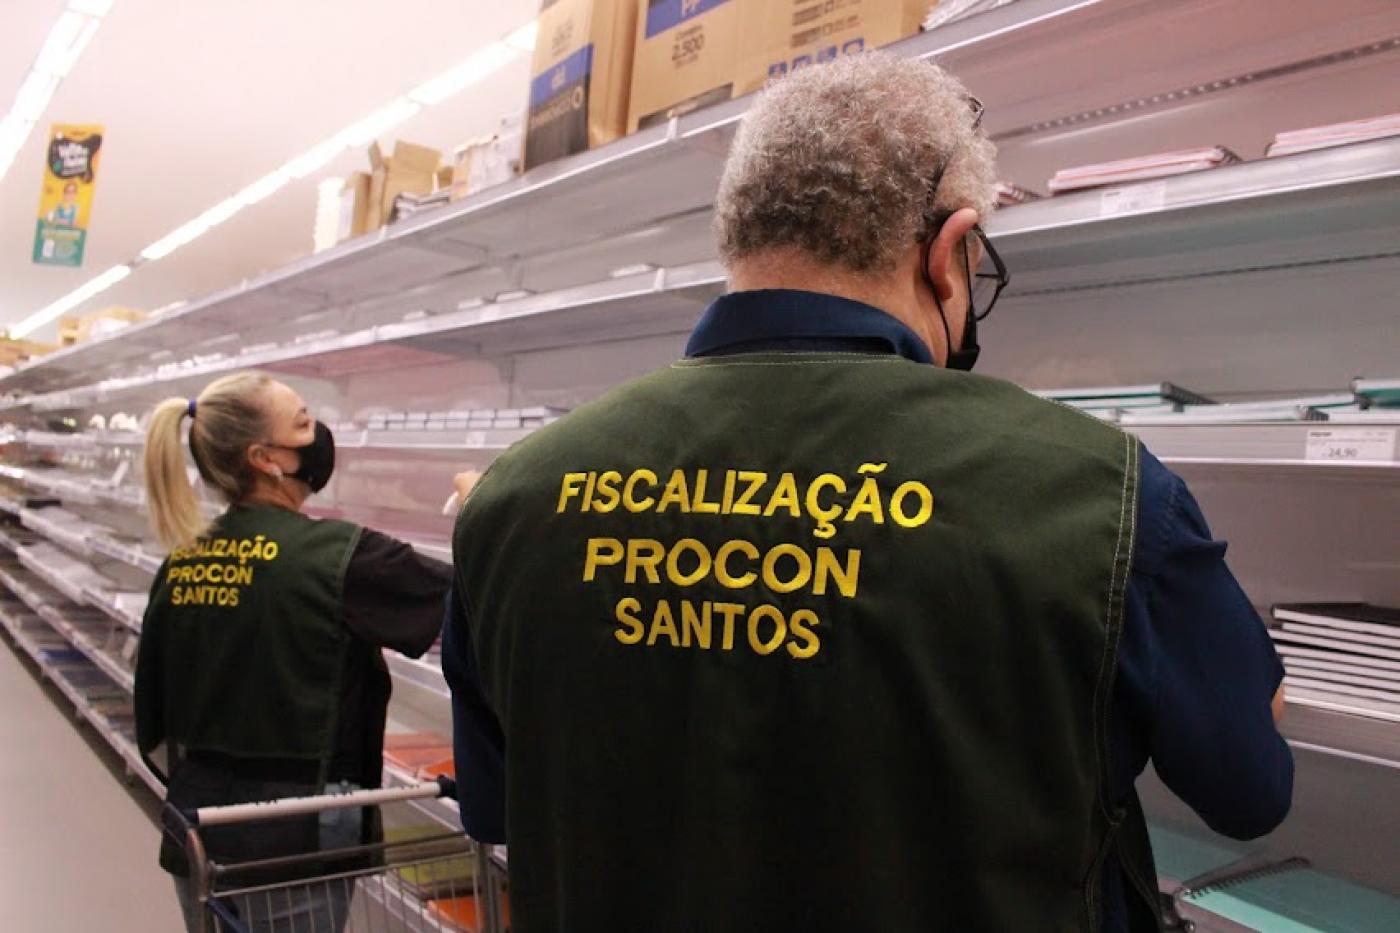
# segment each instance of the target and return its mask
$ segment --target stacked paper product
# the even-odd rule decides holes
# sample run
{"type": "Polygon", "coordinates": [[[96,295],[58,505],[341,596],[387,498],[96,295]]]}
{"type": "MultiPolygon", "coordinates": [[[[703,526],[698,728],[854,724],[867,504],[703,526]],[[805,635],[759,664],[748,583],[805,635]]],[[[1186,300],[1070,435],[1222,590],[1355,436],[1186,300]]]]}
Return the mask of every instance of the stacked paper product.
{"type": "Polygon", "coordinates": [[[1400,113],[1279,133],[1267,148],[1265,153],[1270,157],[1281,156],[1392,136],[1400,135],[1400,113]]]}
{"type": "Polygon", "coordinates": [[[1183,405],[1211,405],[1211,400],[1199,394],[1167,382],[1153,384],[1070,388],[1051,390],[1033,390],[1037,396],[1072,406],[1106,421],[1118,421],[1127,413],[1169,414],[1180,411],[1183,405]]]}
{"type": "Polygon", "coordinates": [[[434,412],[386,412],[370,415],[366,424],[370,431],[448,430],[510,430],[538,427],[551,423],[566,414],[568,410],[547,406],[538,406],[529,408],[475,409],[434,412]]]}
{"type": "Polygon", "coordinates": [[[1287,694],[1293,698],[1342,706],[1400,722],[1400,609],[1357,603],[1304,603],[1276,605],[1273,609],[1275,624],[1270,631],[1286,669],[1287,694]]]}
{"type": "Polygon", "coordinates": [[[392,210],[393,219],[399,220],[448,203],[450,199],[451,188],[443,188],[428,194],[417,195],[406,192],[398,194],[395,198],[392,210]]]}
{"type": "Polygon", "coordinates": [[[997,203],[998,207],[1006,207],[1041,199],[1041,195],[1035,192],[1007,182],[998,182],[996,186],[997,203]]]}
{"type": "Polygon", "coordinates": [[[1234,153],[1222,146],[1213,146],[1157,154],[1117,161],[1083,166],[1062,170],[1049,180],[1048,188],[1054,194],[1179,175],[1227,165],[1241,161],[1234,153]]]}
{"type": "Polygon", "coordinates": [[[1352,381],[1352,389],[1356,394],[1365,398],[1373,406],[1384,408],[1400,408],[1400,378],[1386,379],[1359,378],[1352,381]]]}

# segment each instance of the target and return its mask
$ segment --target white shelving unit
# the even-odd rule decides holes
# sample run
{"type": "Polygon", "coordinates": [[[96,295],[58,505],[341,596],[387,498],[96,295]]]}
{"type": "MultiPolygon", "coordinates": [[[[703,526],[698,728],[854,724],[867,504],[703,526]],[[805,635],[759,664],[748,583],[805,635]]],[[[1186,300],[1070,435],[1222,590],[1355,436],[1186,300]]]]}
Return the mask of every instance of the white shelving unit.
{"type": "MultiPolygon", "coordinates": [[[[1173,381],[1224,401],[1340,390],[1355,376],[1400,376],[1400,317],[1394,302],[1400,264],[1400,137],[1266,160],[1261,148],[1273,132],[1400,109],[1400,7],[1387,0],[1290,5],[1286,16],[1273,0],[1022,0],[897,44],[896,53],[946,63],[987,105],[987,123],[1010,179],[1034,188],[1056,168],[1190,145],[1225,143],[1247,161],[1208,172],[1037,201],[999,211],[984,224],[1013,272],[1013,285],[985,327],[986,371],[1038,389],[1173,381]]],[[[729,144],[751,102],[746,98],[699,111],[186,303],[149,321],[39,359],[0,377],[0,416],[14,421],[9,444],[44,464],[0,464],[0,479],[59,501],[95,527],[82,531],[0,493],[0,507],[80,561],[116,563],[104,572],[148,579],[161,560],[133,540],[143,503],[137,482],[103,477],[117,461],[139,459],[140,436],[127,432],[56,433],[47,418],[138,413],[162,396],[191,394],[217,374],[254,367],[286,377],[330,422],[363,424],[366,409],[570,408],[678,356],[689,328],[726,285],[709,232],[716,185],[729,144]]],[[[1353,458],[1330,456],[1310,433],[1332,422],[1125,425],[1189,482],[1219,535],[1232,541],[1231,563],[1256,603],[1346,598],[1399,605],[1400,411],[1363,426],[1391,434],[1389,451],[1353,458]]],[[[339,430],[340,466],[318,507],[399,534],[424,554],[450,562],[450,519],[438,514],[453,471],[483,466],[526,432],[339,430]]],[[[1289,742],[1365,783],[1400,769],[1400,728],[1343,710],[1293,702],[1284,726],[1289,742]]],[[[1400,897],[1400,887],[1367,857],[1391,840],[1328,834],[1327,807],[1312,796],[1298,800],[1293,820],[1331,869],[1400,897]]],[[[386,654],[404,717],[448,732],[447,687],[436,665],[386,654]]],[[[133,630],[140,618],[110,590],[29,557],[37,574],[133,630]]],[[[0,572],[0,582],[33,606],[52,606],[32,576],[0,572]]],[[[1306,782],[1309,795],[1327,795],[1337,782],[1306,782]]],[[[433,817],[456,826],[457,813],[435,803],[433,817]]]]}

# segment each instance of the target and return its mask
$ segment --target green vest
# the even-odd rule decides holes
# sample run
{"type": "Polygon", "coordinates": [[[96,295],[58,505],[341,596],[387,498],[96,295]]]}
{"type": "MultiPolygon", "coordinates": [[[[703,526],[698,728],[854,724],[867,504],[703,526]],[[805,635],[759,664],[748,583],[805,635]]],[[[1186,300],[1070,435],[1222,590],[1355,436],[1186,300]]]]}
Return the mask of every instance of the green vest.
{"type": "Polygon", "coordinates": [[[1126,821],[1134,844],[1121,852],[1131,877],[1154,878],[1139,811],[1127,816],[1108,801],[1107,713],[1134,540],[1139,447],[1126,433],[1004,383],[884,356],[813,353],[688,360],[626,386],[530,438],[497,461],[461,515],[455,535],[458,580],[484,685],[505,730],[513,909],[520,930],[1096,930],[1102,925],[1101,870],[1126,821]]]}
{"type": "Polygon", "coordinates": [[[233,505],[195,545],[172,552],[155,579],[144,620],[137,665],[135,703],[139,749],[147,755],[163,741],[188,749],[241,757],[319,762],[323,777],[335,737],[341,679],[351,636],[343,621],[342,593],[346,567],[360,536],[360,526],[338,521],[312,519],[279,507],[233,505]]]}

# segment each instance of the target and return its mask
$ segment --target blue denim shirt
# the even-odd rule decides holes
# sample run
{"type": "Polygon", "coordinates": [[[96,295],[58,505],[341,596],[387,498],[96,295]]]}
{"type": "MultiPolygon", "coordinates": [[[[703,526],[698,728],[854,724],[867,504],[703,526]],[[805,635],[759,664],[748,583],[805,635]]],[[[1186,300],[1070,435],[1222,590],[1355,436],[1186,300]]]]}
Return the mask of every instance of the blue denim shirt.
{"type": "MultiPolygon", "coordinates": [[[[1141,463],[1138,528],[1112,705],[1109,737],[1115,797],[1125,798],[1150,759],[1164,783],[1217,832],[1243,840],[1270,832],[1286,816],[1292,797],[1293,759],[1272,718],[1271,703],[1284,671],[1260,618],[1225,563],[1226,543],[1215,539],[1186,484],[1144,448],[1141,463]]],[[[875,308],[839,297],[799,291],[763,291],[726,294],[711,305],[689,338],[687,357],[757,352],[826,350],[895,353],[925,365],[935,362],[928,348],[905,324],[875,308]]],[[[455,752],[464,825],[473,836],[487,842],[504,841],[504,742],[501,729],[481,690],[460,604],[450,593],[443,639],[443,667],[453,694],[455,752]]],[[[1112,860],[1105,875],[1105,930],[1115,933],[1137,928],[1130,921],[1121,872],[1112,860]]]]}

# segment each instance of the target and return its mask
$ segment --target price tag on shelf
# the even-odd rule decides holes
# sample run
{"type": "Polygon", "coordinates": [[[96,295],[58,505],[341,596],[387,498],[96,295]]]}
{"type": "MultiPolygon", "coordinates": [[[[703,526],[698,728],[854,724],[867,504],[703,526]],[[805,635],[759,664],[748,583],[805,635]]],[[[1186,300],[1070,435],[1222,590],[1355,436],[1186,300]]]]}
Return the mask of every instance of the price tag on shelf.
{"type": "Polygon", "coordinates": [[[1134,214],[1159,210],[1165,207],[1167,186],[1165,181],[1154,182],[1104,190],[1100,197],[1100,217],[1109,217],[1134,214]]]}
{"type": "Polygon", "coordinates": [[[1341,462],[1364,461],[1393,461],[1395,457],[1396,430],[1389,428],[1315,428],[1307,432],[1305,459],[1309,461],[1341,462]]]}

